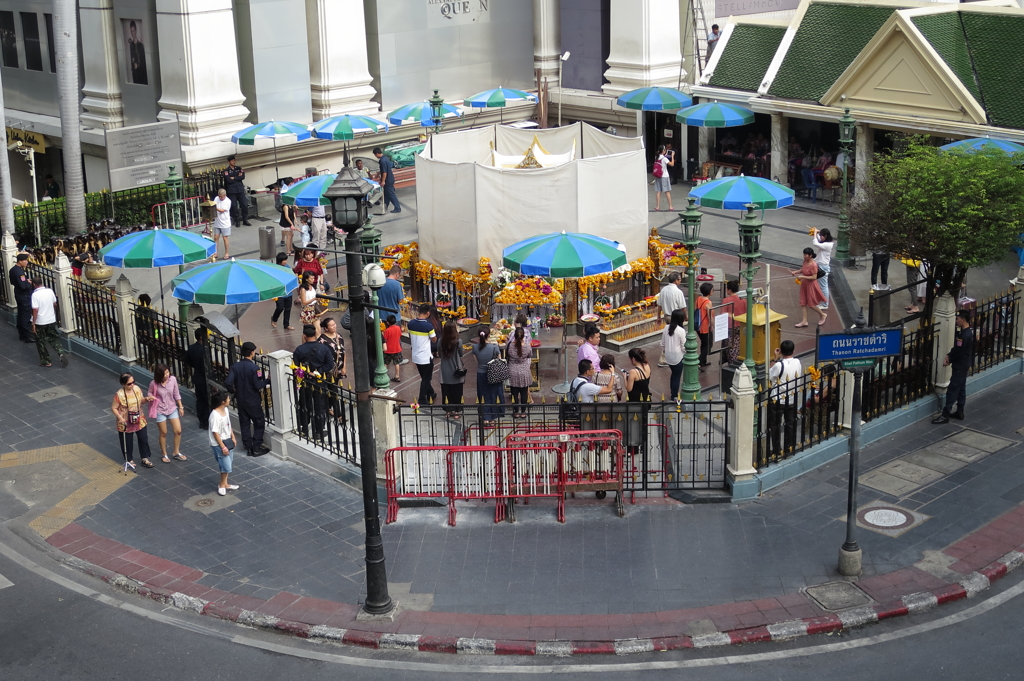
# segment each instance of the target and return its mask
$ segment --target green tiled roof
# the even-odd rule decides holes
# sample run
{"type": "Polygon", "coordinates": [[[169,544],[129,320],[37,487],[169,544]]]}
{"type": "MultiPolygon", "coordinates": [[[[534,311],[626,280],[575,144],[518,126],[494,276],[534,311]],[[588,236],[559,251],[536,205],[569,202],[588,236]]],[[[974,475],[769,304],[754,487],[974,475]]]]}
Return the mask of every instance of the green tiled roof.
{"type": "MultiPolygon", "coordinates": [[[[834,83],[896,9],[892,7],[865,6],[816,3],[809,6],[769,91],[770,95],[792,99],[818,101],[834,83]]],[[[1003,30],[995,35],[1005,40],[1007,35],[1003,30]]]]}
{"type": "Polygon", "coordinates": [[[786,29],[781,27],[741,24],[735,26],[714,73],[709,82],[710,86],[742,90],[757,91],[785,33],[786,29]]]}
{"type": "Polygon", "coordinates": [[[980,89],[991,125],[1024,129],[1024,54],[1020,49],[1020,36],[1024,35],[1024,17],[1002,14],[984,14],[972,12],[960,12],[961,19],[980,89]]]}
{"type": "Polygon", "coordinates": [[[913,23],[978,102],[984,104],[974,73],[959,12],[947,12],[945,13],[920,16],[912,18],[913,23]]]}

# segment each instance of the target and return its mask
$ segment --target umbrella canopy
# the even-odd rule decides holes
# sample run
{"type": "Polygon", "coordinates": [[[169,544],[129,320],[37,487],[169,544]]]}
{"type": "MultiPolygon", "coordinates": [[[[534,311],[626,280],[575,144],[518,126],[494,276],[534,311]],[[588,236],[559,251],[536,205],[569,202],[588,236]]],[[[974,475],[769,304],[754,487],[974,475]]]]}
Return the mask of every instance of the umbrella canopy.
{"type": "MultiPolygon", "coordinates": [[[[303,207],[310,207],[320,205],[331,205],[331,200],[324,198],[324,193],[333,183],[338,174],[324,174],[311,177],[296,183],[285,192],[281,194],[282,203],[303,207]]],[[[380,184],[371,179],[365,179],[369,184],[376,188],[380,184]]]]}
{"type": "Polygon", "coordinates": [[[214,255],[216,246],[214,242],[199,235],[184,230],[166,229],[154,229],[128,234],[105,246],[98,253],[100,260],[106,265],[125,268],[155,268],[173,265],[181,265],[206,259],[214,255]]]}
{"type": "Polygon", "coordinates": [[[697,199],[698,204],[704,207],[715,208],[744,210],[747,204],[753,204],[762,209],[775,209],[793,205],[795,192],[791,189],[775,182],[762,178],[739,175],[724,178],[703,184],[690,190],[689,196],[697,199]]]}
{"type": "Polygon", "coordinates": [[[247,145],[254,145],[257,138],[269,138],[274,139],[291,135],[295,135],[297,140],[303,140],[312,137],[305,125],[287,121],[270,121],[249,126],[232,135],[231,141],[236,144],[247,145]]]}
{"type": "Polygon", "coordinates": [[[627,264],[625,251],[618,242],[587,234],[562,232],[529,238],[506,248],[503,252],[503,266],[509,269],[528,275],[559,277],[579,277],[610,272],[627,264]]]}
{"type": "MultiPolygon", "coordinates": [[[[428,100],[403,106],[389,113],[386,120],[394,125],[401,125],[411,123],[418,123],[424,127],[431,127],[435,125],[433,118],[433,112],[428,100]]],[[[463,116],[458,108],[448,104],[441,104],[441,118],[445,119],[463,116]]]]}
{"type": "Polygon", "coordinates": [[[256,260],[233,260],[202,265],[181,274],[172,280],[173,296],[178,299],[196,303],[215,304],[233,304],[257,302],[289,295],[298,287],[297,277],[291,270],[285,267],[256,260]]]}
{"type": "Polygon", "coordinates": [[[749,124],[754,121],[754,113],[750,110],[736,105],[725,103],[711,102],[690,106],[679,111],[676,116],[676,120],[687,125],[702,127],[731,127],[749,124]]]}
{"type": "Polygon", "coordinates": [[[959,141],[941,146],[940,149],[944,151],[962,151],[966,153],[973,153],[979,151],[997,149],[1009,154],[1024,153],[1024,145],[1018,144],[1013,142],[995,139],[991,139],[987,138],[972,138],[959,141]]]}
{"type": "Polygon", "coordinates": [[[510,102],[528,101],[537,102],[537,96],[520,90],[509,88],[497,88],[485,91],[464,99],[464,104],[473,107],[483,108],[484,107],[504,107],[510,102]]]}
{"type": "Polygon", "coordinates": [[[649,111],[674,110],[692,105],[692,99],[684,93],[676,89],[663,87],[646,87],[630,91],[620,96],[616,102],[619,106],[629,109],[649,111]]]}
{"type": "Polygon", "coordinates": [[[370,117],[346,114],[328,118],[318,121],[310,127],[314,137],[318,139],[335,140],[353,140],[357,134],[368,133],[377,133],[382,129],[386,132],[389,128],[388,124],[370,117]]]}

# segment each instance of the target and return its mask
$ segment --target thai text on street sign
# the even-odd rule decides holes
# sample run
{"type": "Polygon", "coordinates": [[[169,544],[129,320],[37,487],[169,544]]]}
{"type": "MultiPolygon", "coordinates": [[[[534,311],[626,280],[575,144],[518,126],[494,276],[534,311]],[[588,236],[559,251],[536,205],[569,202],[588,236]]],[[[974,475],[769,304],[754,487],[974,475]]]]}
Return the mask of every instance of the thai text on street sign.
{"type": "Polygon", "coordinates": [[[858,329],[842,333],[820,335],[818,339],[818,361],[835,361],[874,358],[900,354],[902,345],[902,328],[868,330],[858,329]]]}

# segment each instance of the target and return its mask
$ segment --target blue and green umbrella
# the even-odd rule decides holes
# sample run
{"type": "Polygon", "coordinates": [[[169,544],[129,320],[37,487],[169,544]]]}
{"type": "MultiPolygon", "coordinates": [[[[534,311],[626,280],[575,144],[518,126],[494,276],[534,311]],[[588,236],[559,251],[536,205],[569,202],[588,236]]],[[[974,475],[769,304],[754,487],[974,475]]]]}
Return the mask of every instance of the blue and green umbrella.
{"type": "Polygon", "coordinates": [[[211,241],[198,234],[183,230],[169,229],[152,229],[128,234],[103,247],[98,253],[99,259],[106,265],[124,268],[156,268],[173,265],[181,265],[209,258],[216,252],[216,245],[211,241]]]}
{"type": "Polygon", "coordinates": [[[232,135],[231,140],[234,144],[249,145],[254,145],[257,139],[266,138],[273,139],[293,135],[300,141],[312,137],[305,125],[288,121],[269,121],[249,126],[232,135]]]}
{"type": "Polygon", "coordinates": [[[941,150],[949,152],[954,151],[960,151],[966,153],[973,153],[986,150],[999,150],[1011,155],[1024,153],[1024,145],[1008,141],[988,138],[973,138],[962,140],[939,147],[941,150]]]}
{"type": "Polygon", "coordinates": [[[255,260],[232,260],[203,265],[187,271],[174,278],[172,282],[174,297],[188,302],[223,305],[258,302],[289,295],[299,286],[295,273],[286,267],[255,260]]]}
{"type": "Polygon", "coordinates": [[[525,275],[546,276],[558,278],[575,278],[610,272],[627,264],[625,249],[617,242],[587,234],[562,232],[528,238],[504,249],[502,266],[525,275]]]}
{"type": "Polygon", "coordinates": [[[739,175],[723,178],[703,184],[691,189],[688,196],[695,198],[701,207],[744,210],[747,204],[753,204],[762,209],[775,209],[793,205],[795,192],[791,189],[773,181],[763,178],[739,175]]]}
{"type": "Polygon", "coordinates": [[[676,89],[664,87],[644,87],[626,93],[620,96],[616,102],[619,106],[629,109],[649,111],[658,111],[680,109],[692,105],[692,99],[684,93],[676,89]]]}
{"type": "Polygon", "coordinates": [[[683,108],[676,115],[676,120],[687,125],[702,127],[710,127],[715,128],[740,126],[752,123],[754,119],[754,114],[751,110],[733,104],[714,102],[707,102],[683,108]]]}
{"type": "Polygon", "coordinates": [[[517,89],[499,87],[494,89],[487,90],[467,98],[463,100],[466,105],[477,108],[505,107],[508,103],[527,101],[537,102],[537,96],[517,89]]]}
{"type": "Polygon", "coordinates": [[[371,117],[345,114],[324,119],[317,122],[310,127],[314,137],[318,139],[333,140],[353,140],[357,134],[376,133],[383,129],[385,133],[389,128],[388,123],[377,120],[371,117]]]}
{"type": "MultiPolygon", "coordinates": [[[[323,196],[333,183],[338,174],[324,174],[311,177],[296,183],[280,196],[283,203],[302,207],[323,206],[331,205],[331,201],[323,196]]],[[[373,199],[373,195],[380,184],[369,178],[365,179],[374,189],[368,194],[368,198],[373,199]]]]}
{"type": "MultiPolygon", "coordinates": [[[[434,127],[433,112],[429,101],[422,101],[400,107],[387,115],[388,122],[394,125],[401,125],[413,123],[417,123],[423,127],[434,127]]],[[[441,105],[441,119],[447,119],[462,116],[462,112],[455,106],[446,103],[441,105]]]]}

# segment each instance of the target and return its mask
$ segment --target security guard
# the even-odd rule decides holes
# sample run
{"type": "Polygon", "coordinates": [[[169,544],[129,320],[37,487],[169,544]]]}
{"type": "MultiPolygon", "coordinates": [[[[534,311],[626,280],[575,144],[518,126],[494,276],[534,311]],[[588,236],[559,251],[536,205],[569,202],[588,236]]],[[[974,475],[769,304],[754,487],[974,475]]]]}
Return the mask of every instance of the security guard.
{"type": "MultiPolygon", "coordinates": [[[[318,440],[323,438],[327,413],[329,384],[324,381],[318,381],[311,376],[302,380],[299,392],[298,417],[300,430],[305,435],[311,420],[313,424],[313,438],[318,440]]],[[[322,378],[329,376],[335,365],[333,354],[325,344],[318,342],[315,326],[308,324],[303,326],[303,344],[298,347],[293,354],[293,362],[309,373],[318,372],[322,378]]]]}
{"type": "Polygon", "coordinates": [[[257,346],[251,342],[244,342],[241,348],[242,359],[231,366],[224,385],[235,396],[242,442],[249,456],[261,456],[271,450],[263,444],[266,423],[263,411],[261,396],[262,391],[271,385],[268,379],[252,359],[257,346]]]}
{"type": "Polygon", "coordinates": [[[28,253],[22,252],[16,255],[16,263],[9,272],[9,278],[14,289],[14,293],[17,306],[17,327],[20,340],[25,343],[34,343],[35,339],[31,329],[32,325],[32,315],[31,298],[33,290],[33,286],[24,269],[27,265],[29,257],[28,253]]]}
{"type": "Polygon", "coordinates": [[[971,313],[966,310],[960,310],[956,319],[956,325],[957,329],[954,346],[945,357],[943,366],[952,366],[952,375],[947,389],[945,406],[940,416],[932,420],[932,424],[947,424],[952,417],[963,421],[965,416],[966,386],[966,379],[973,360],[973,354],[974,332],[970,324],[971,313]],[[957,411],[951,412],[954,402],[957,406],[957,411]]]}
{"type": "Polygon", "coordinates": [[[235,155],[230,155],[227,160],[228,167],[224,172],[224,187],[231,202],[231,209],[233,221],[236,226],[240,223],[246,226],[252,226],[248,219],[248,196],[244,185],[245,174],[244,170],[236,165],[235,155]]]}

